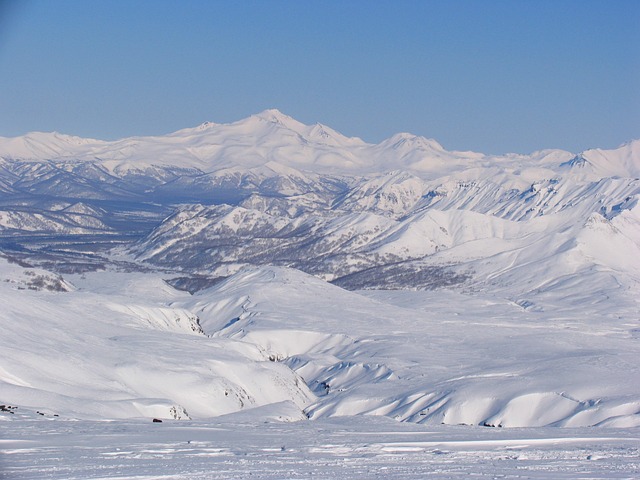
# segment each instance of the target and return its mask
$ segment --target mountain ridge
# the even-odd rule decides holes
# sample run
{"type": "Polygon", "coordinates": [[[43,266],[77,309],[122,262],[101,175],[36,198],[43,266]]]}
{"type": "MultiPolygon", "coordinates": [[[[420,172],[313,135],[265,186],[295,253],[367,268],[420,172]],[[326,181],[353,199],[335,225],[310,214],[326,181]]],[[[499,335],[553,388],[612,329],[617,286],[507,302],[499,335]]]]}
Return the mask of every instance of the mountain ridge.
{"type": "Polygon", "coordinates": [[[595,168],[594,174],[607,175],[614,171],[637,174],[640,170],[637,159],[640,141],[632,140],[615,149],[607,150],[591,149],[576,155],[562,150],[545,150],[524,154],[487,155],[475,152],[447,151],[435,140],[406,133],[398,133],[377,144],[367,143],[356,137],[347,137],[322,124],[306,125],[272,108],[238,121],[224,124],[209,122],[160,136],[134,136],[111,141],[88,139],[56,133],[33,132],[17,137],[0,137],[0,157],[22,161],[65,160],[92,161],[105,164],[110,172],[127,167],[134,170],[141,170],[155,165],[203,169],[208,172],[235,165],[247,167],[261,165],[271,161],[284,162],[289,166],[308,169],[317,173],[379,173],[400,169],[410,170],[424,175],[464,169],[486,162],[523,162],[535,163],[538,158],[561,157],[566,161],[585,153],[595,168]]]}
{"type": "Polygon", "coordinates": [[[639,391],[629,377],[637,373],[640,284],[640,142],[634,140],[614,150],[594,149],[576,154],[560,150],[492,156],[470,152],[448,152],[435,141],[402,132],[376,145],[345,137],[324,125],[305,125],[273,109],[230,124],[207,123],[160,137],[135,137],[107,143],[50,133],[0,141],[0,295],[2,299],[0,346],[2,401],[79,418],[206,418],[256,408],[277,408],[283,421],[349,415],[383,415],[407,422],[496,426],[638,426],[639,391]],[[10,151],[36,156],[30,160],[15,159],[10,151]]]}

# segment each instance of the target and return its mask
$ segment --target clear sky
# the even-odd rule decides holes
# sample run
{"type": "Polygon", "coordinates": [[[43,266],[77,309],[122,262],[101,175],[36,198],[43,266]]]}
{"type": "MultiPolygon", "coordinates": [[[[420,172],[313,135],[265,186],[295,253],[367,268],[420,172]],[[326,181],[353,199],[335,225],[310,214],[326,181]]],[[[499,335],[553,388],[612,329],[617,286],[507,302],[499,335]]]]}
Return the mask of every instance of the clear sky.
{"type": "Polygon", "coordinates": [[[640,137],[640,0],[438,0],[249,1],[179,0],[0,0],[0,136],[16,136],[31,131],[53,131],[103,139],[162,134],[209,121],[227,123],[273,107],[307,124],[324,123],[344,134],[375,142],[403,131],[434,138],[451,150],[473,150],[486,153],[529,152],[544,148],[562,148],[575,152],[594,147],[613,148],[626,141],[640,137]]]}

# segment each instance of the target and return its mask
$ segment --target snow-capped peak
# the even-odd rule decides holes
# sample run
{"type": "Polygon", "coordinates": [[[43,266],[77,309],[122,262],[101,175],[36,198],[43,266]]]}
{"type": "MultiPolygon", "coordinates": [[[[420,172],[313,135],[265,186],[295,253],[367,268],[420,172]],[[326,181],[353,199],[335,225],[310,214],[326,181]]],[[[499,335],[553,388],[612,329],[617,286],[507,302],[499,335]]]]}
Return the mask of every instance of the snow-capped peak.
{"type": "Polygon", "coordinates": [[[304,124],[287,115],[284,114],[277,109],[268,109],[259,113],[251,116],[261,120],[276,124],[281,125],[296,131],[301,127],[304,127],[304,124]]]}
{"type": "Polygon", "coordinates": [[[348,137],[325,125],[317,122],[316,124],[308,127],[304,133],[306,138],[316,142],[336,146],[364,146],[367,144],[359,138],[355,137],[348,137]]]}
{"type": "MultiPolygon", "coordinates": [[[[378,144],[368,144],[357,138],[349,138],[323,124],[306,125],[276,109],[268,109],[249,117],[232,123],[220,124],[205,122],[198,126],[177,131],[168,135],[125,138],[115,141],[100,141],[52,133],[33,133],[20,137],[0,139],[0,158],[12,159],[87,162],[98,163],[110,172],[142,170],[155,167],[189,168],[208,173],[232,167],[250,168],[261,167],[271,160],[306,173],[357,174],[367,175],[395,170],[405,170],[430,179],[447,174],[468,170],[471,166],[510,165],[514,168],[535,167],[543,163],[553,169],[575,155],[560,151],[548,154],[515,155],[496,157],[469,152],[446,151],[436,140],[404,132],[396,134],[378,144]]],[[[577,168],[571,169],[573,174],[579,174],[593,179],[611,176],[640,176],[640,141],[633,141],[613,150],[588,150],[579,157],[588,160],[588,167],[579,172],[577,168]]],[[[576,167],[570,161],[562,167],[576,167]]]]}
{"type": "Polygon", "coordinates": [[[395,134],[394,134],[394,135],[380,144],[392,149],[397,150],[404,151],[416,149],[429,150],[444,151],[444,148],[436,140],[404,132],[395,134]]]}
{"type": "Polygon", "coordinates": [[[634,140],[623,144],[617,148],[612,150],[596,149],[591,149],[582,153],[581,156],[589,161],[594,167],[596,173],[603,176],[640,177],[640,140],[634,140]]]}

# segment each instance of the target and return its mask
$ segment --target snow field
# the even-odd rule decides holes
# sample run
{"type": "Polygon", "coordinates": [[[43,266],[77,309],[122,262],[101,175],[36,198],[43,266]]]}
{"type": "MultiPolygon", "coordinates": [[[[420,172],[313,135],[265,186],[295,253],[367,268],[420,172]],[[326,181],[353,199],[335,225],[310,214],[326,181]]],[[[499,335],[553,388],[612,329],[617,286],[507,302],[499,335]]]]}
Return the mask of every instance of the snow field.
{"type": "Polygon", "coordinates": [[[368,417],[286,423],[274,421],[264,411],[266,423],[245,422],[232,416],[217,422],[169,421],[158,423],[131,421],[105,422],[51,420],[27,413],[22,420],[0,422],[1,479],[22,480],[42,478],[61,479],[195,479],[257,478],[262,479],[305,478],[385,478],[394,479],[461,478],[471,475],[478,478],[585,479],[628,479],[640,475],[640,443],[637,429],[494,429],[479,427],[424,426],[368,417]]]}
{"type": "MultiPolygon", "coordinates": [[[[556,311],[551,303],[539,303],[535,309],[482,294],[446,292],[349,292],[295,270],[269,267],[246,269],[215,286],[192,296],[167,287],[157,288],[157,276],[101,272],[71,278],[76,291],[62,292],[19,290],[14,283],[2,283],[0,293],[4,297],[2,366],[3,402],[51,411],[67,417],[98,418],[158,417],[206,418],[289,400],[313,419],[349,415],[382,415],[409,422],[504,426],[635,426],[639,424],[638,384],[628,379],[638,378],[638,346],[632,323],[627,323],[635,308],[633,301],[620,301],[618,315],[603,323],[600,303],[556,311]],[[102,287],[108,277],[119,280],[109,290],[102,287]],[[146,302],[139,301],[141,292],[151,292],[146,302]]],[[[20,267],[5,264],[5,270],[16,272],[20,267]]]]}

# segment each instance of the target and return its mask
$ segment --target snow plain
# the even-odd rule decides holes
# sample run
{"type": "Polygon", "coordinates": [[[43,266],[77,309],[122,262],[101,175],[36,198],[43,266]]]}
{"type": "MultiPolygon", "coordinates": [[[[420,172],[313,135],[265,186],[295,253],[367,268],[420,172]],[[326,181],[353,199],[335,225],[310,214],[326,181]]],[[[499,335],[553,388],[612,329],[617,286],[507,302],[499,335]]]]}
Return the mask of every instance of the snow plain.
{"type": "Polygon", "coordinates": [[[173,421],[154,424],[131,420],[104,422],[80,421],[51,421],[32,419],[14,422],[10,432],[3,432],[0,478],[14,480],[39,479],[230,479],[282,479],[305,478],[341,479],[351,478],[378,479],[468,478],[573,479],[631,479],[640,476],[640,444],[637,431],[626,429],[489,429],[480,427],[430,426],[402,423],[379,417],[351,417],[291,423],[271,422],[256,424],[257,415],[251,422],[236,418],[208,421],[173,421]]]}

